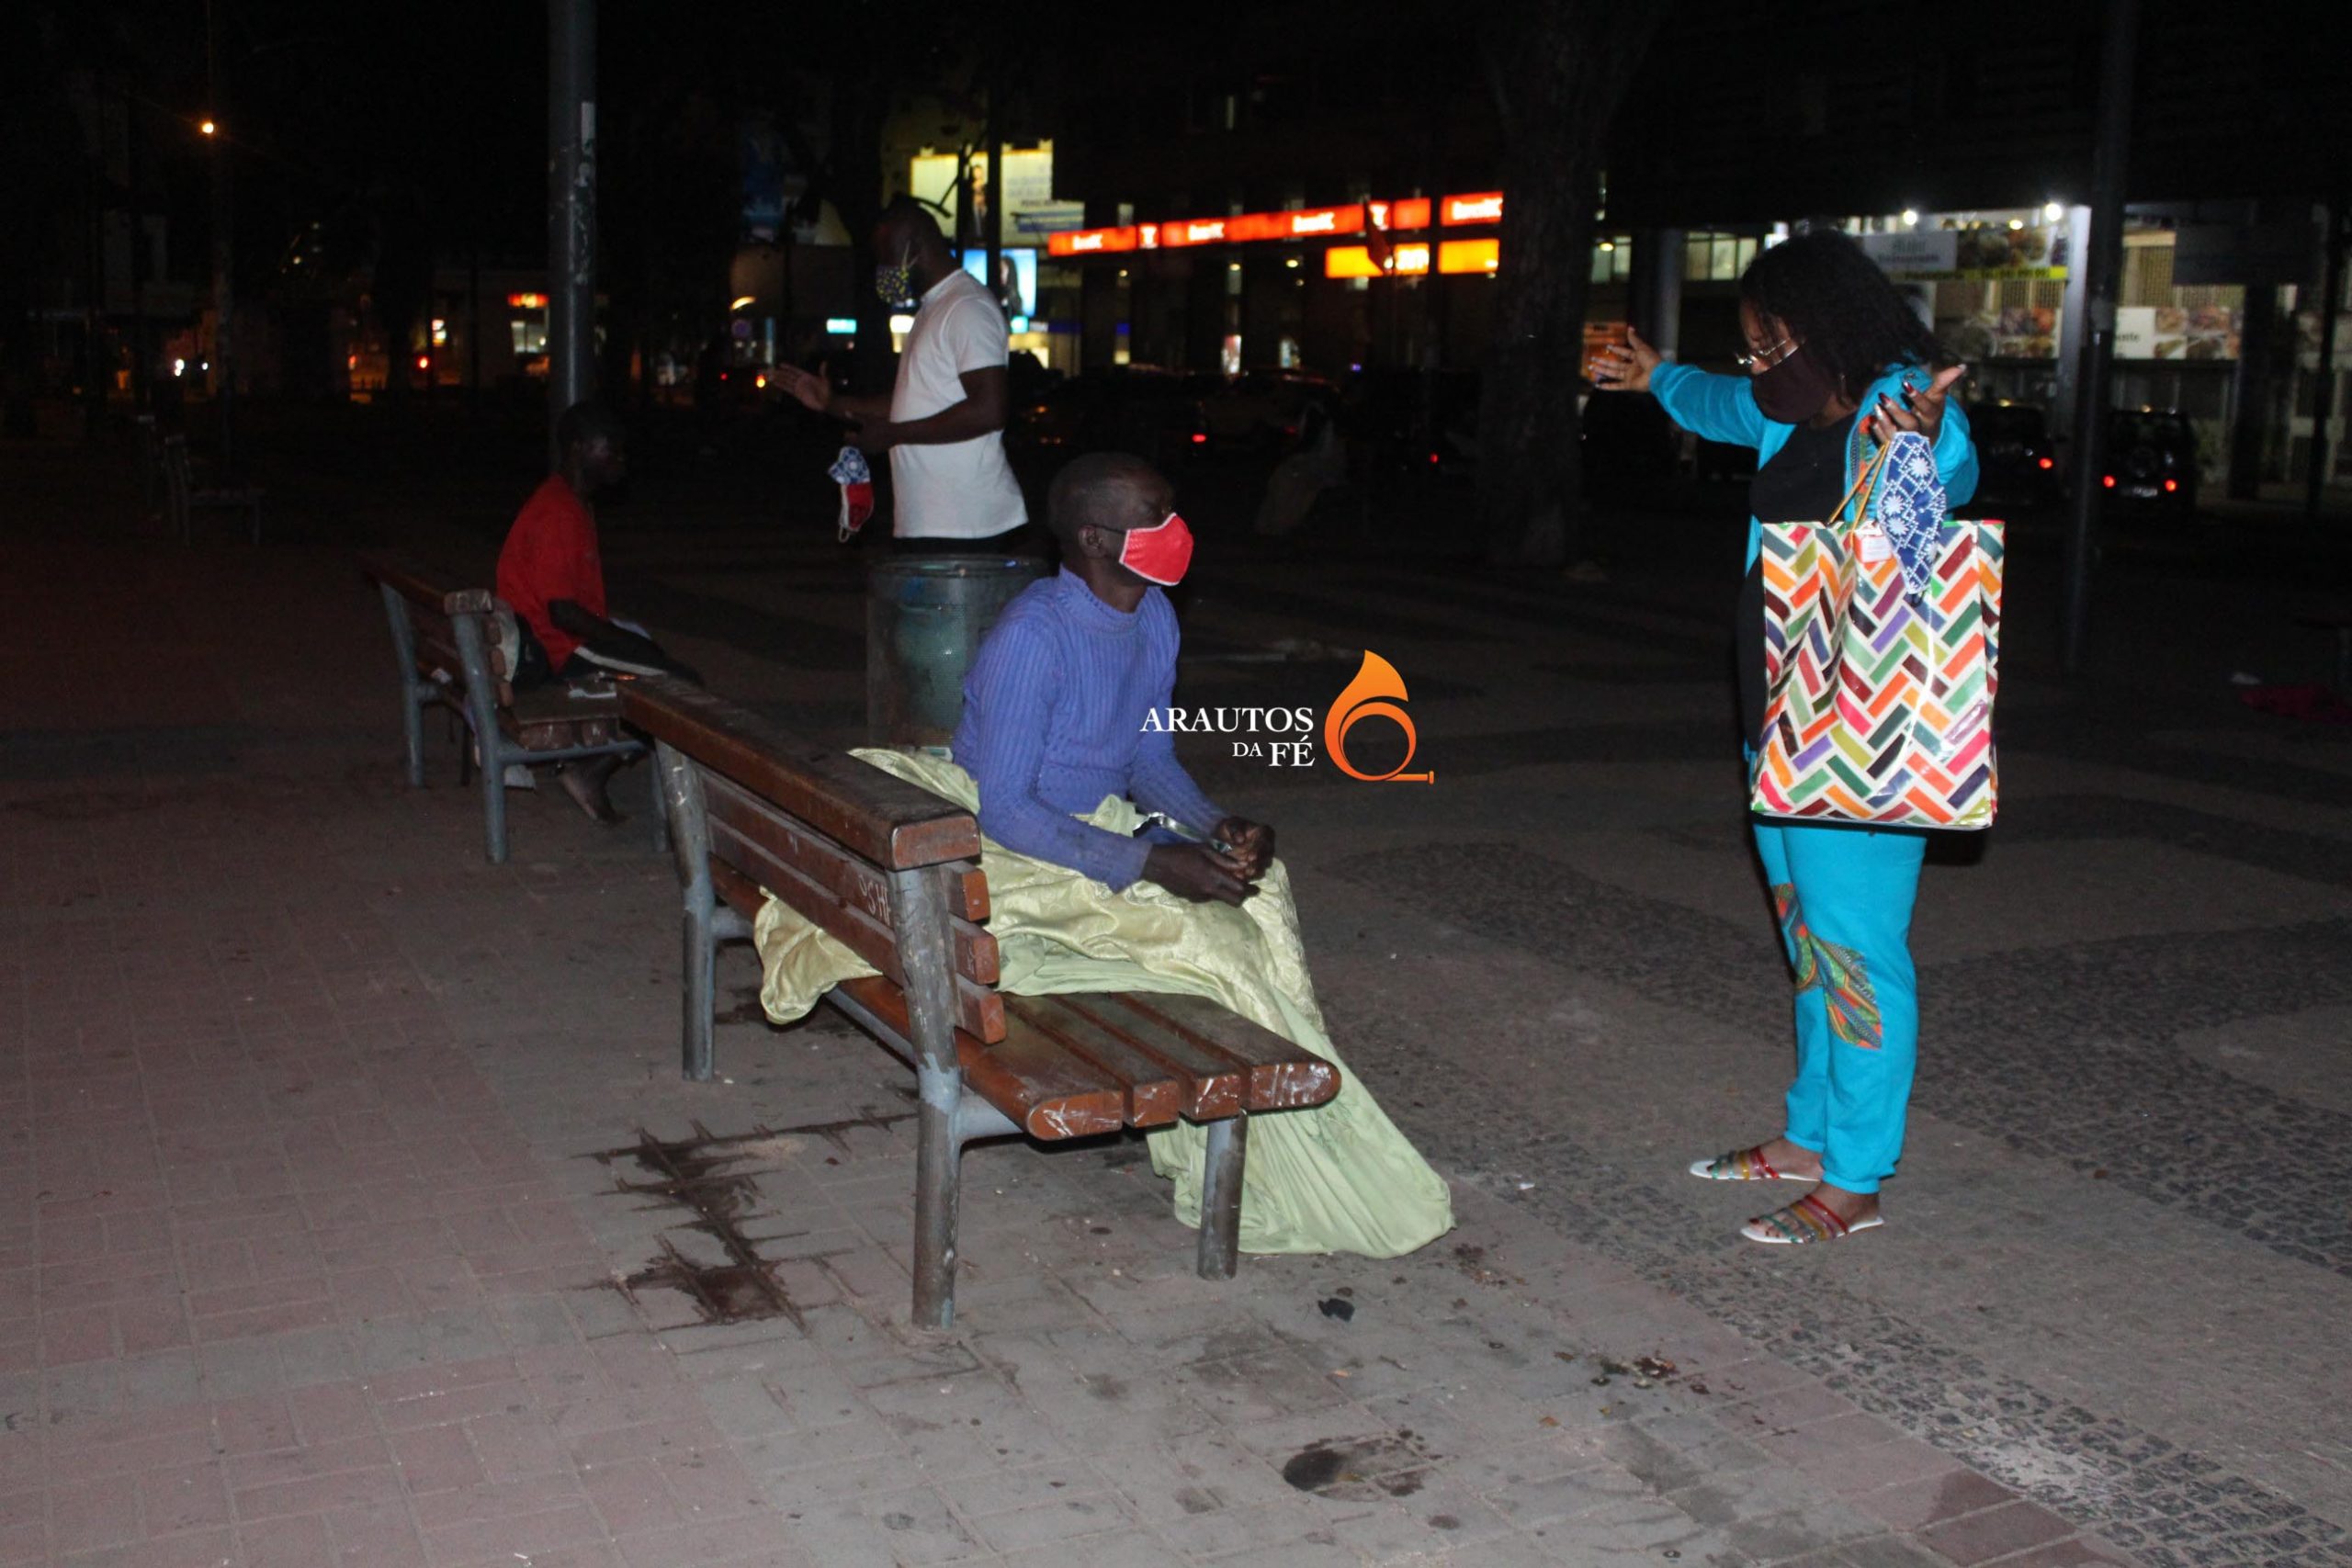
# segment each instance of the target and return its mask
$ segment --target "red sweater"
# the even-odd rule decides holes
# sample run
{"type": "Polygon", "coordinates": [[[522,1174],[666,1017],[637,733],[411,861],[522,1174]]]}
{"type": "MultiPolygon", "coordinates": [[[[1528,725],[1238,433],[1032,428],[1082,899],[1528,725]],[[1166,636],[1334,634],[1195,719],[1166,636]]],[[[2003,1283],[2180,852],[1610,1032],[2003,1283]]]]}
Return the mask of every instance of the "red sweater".
{"type": "Polygon", "coordinates": [[[551,670],[560,671],[579,645],[579,640],[553,626],[547,608],[551,601],[569,599],[600,618],[607,613],[599,545],[594,517],[560,474],[551,474],[524,504],[502,548],[496,570],[496,592],[531,628],[546,650],[551,670]]]}

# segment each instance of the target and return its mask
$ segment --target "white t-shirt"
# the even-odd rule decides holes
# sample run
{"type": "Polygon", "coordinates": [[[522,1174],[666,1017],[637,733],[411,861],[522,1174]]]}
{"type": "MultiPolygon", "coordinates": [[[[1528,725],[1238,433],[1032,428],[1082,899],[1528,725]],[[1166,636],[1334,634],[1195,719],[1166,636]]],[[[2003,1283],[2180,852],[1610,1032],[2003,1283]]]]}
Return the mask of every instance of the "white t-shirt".
{"type": "MultiPolygon", "coordinates": [[[[957,443],[895,446],[889,450],[896,503],[894,531],[899,536],[985,538],[1020,526],[1027,521],[1024,502],[1005,457],[1001,432],[957,443]]],[[[890,408],[892,423],[907,423],[937,413],[966,399],[963,372],[1008,365],[1008,326],[997,302],[977,279],[958,269],[923,294],[899,362],[890,408]]]]}

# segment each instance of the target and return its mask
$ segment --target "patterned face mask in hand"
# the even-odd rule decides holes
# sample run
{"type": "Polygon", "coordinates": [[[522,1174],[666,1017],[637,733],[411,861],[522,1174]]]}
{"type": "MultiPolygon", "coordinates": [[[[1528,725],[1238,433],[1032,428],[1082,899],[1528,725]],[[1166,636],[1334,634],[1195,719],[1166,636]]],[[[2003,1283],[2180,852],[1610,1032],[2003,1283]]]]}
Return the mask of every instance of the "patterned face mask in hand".
{"type": "Polygon", "coordinates": [[[854,446],[843,446],[828,473],[841,488],[842,497],[837,527],[837,539],[845,543],[853,538],[871,516],[876,507],[870,469],[863,453],[854,446]]]}
{"type": "Polygon", "coordinates": [[[1941,544],[1941,529],[1949,515],[1949,502],[1936,468],[1932,446],[1921,433],[1905,430],[1896,434],[1887,456],[1885,471],[1877,499],[1876,518],[1897,557],[1908,600],[1916,605],[1922,602],[1932,581],[1941,544]]]}

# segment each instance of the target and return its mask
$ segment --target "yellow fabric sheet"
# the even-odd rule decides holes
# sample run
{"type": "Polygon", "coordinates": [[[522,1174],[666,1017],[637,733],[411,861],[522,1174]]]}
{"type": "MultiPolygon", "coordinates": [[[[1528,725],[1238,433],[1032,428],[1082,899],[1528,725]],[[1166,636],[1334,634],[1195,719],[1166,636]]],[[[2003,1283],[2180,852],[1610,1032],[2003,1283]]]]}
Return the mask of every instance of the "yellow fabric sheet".
{"type": "MultiPolygon", "coordinates": [[[[1081,874],[985,842],[982,860],[991,895],[989,929],[1000,942],[1002,991],[1026,995],[1115,991],[1166,992],[1203,996],[1337,1064],[1307,971],[1285,869],[1278,860],[1243,907],[1188,903],[1145,881],[1116,894],[1081,874]]],[[[1384,1113],[1368,1088],[1342,1065],[1342,1089],[1324,1107],[1253,1115],[1245,1173],[1239,1246],[1252,1253],[1353,1252],[1384,1258],[1411,1252],[1452,1228],[1449,1189],[1384,1113]]],[[[770,1020],[785,1024],[805,1016],[839,981],[876,971],[785,904],[770,898],[754,923],[764,972],[760,999],[770,1020]]],[[[1148,1134],[1153,1168],[1174,1183],[1174,1213],[1188,1226],[1199,1224],[1205,1130],[1182,1122],[1148,1134]]],[[[853,755],[970,809],[978,809],[977,786],[963,769],[936,757],[871,749],[853,755]]],[[[1086,820],[1125,836],[1142,821],[1131,802],[1108,796],[1086,820]]]]}

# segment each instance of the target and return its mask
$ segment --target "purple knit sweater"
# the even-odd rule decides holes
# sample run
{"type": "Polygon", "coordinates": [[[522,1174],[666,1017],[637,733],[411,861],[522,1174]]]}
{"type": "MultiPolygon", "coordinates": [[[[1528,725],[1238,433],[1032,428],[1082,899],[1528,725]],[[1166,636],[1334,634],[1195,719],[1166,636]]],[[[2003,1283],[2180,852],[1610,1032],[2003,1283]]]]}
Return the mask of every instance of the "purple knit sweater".
{"type": "Polygon", "coordinates": [[[962,717],[953,740],[953,756],[978,782],[981,831],[1008,849],[1079,871],[1118,890],[1138,879],[1151,843],[1109,832],[1075,819],[1118,794],[1205,837],[1224,817],[1177,761],[1167,731],[1145,728],[1147,715],[1171,699],[1180,635],[1174,612],[1159,588],[1148,589],[1136,612],[1124,613],[1098,599],[1081,579],[1066,570],[1017,595],[987,636],[965,680],[962,717]]]}

